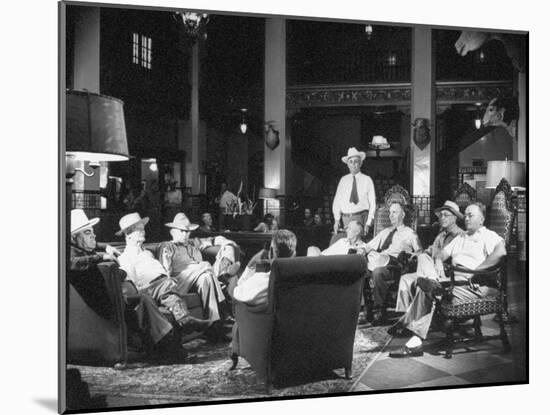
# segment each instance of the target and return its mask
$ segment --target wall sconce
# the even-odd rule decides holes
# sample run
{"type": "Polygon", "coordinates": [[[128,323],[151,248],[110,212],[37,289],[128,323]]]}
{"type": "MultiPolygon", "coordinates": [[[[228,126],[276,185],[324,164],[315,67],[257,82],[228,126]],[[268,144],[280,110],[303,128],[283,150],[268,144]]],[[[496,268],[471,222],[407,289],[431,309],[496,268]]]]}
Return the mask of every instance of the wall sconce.
{"type": "Polygon", "coordinates": [[[246,134],[248,126],[247,123],[245,115],[247,110],[246,108],[242,108],[241,111],[242,115],[241,116],[241,121],[239,125],[240,130],[243,135],[246,134]]]}
{"type": "Polygon", "coordinates": [[[388,65],[391,66],[396,66],[397,58],[396,53],[391,51],[388,57],[388,65]]]}
{"type": "Polygon", "coordinates": [[[275,121],[269,121],[265,123],[265,132],[264,130],[265,142],[266,146],[272,150],[273,150],[278,146],[280,142],[279,137],[279,131],[275,129],[273,125],[274,125],[275,121]]]}
{"type": "Polygon", "coordinates": [[[182,21],[186,34],[194,40],[200,37],[206,40],[206,32],[201,33],[204,29],[209,20],[209,16],[205,13],[185,12],[175,12],[174,16],[177,21],[182,21]]]}
{"type": "Polygon", "coordinates": [[[479,102],[475,104],[476,106],[476,117],[474,121],[476,129],[480,129],[482,125],[482,124],[481,105],[483,105],[479,102]]]}

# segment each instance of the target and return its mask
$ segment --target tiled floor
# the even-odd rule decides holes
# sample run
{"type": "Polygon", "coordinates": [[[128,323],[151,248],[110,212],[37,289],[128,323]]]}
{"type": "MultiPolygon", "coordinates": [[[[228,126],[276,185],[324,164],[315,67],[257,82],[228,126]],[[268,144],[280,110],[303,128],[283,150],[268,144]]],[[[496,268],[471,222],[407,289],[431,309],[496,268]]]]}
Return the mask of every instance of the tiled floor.
{"type": "MultiPolygon", "coordinates": [[[[424,355],[420,357],[399,359],[389,358],[389,352],[403,346],[407,338],[394,338],[375,362],[365,371],[354,385],[351,391],[368,391],[394,389],[450,386],[507,382],[527,382],[527,363],[526,285],[523,273],[517,271],[516,264],[509,264],[509,311],[519,320],[514,324],[506,325],[512,349],[509,353],[503,354],[500,339],[478,344],[456,344],[452,359],[445,359],[440,344],[444,334],[432,331],[424,343],[424,355]]],[[[482,330],[485,335],[498,334],[498,324],[493,321],[491,315],[482,319],[482,330]]]]}

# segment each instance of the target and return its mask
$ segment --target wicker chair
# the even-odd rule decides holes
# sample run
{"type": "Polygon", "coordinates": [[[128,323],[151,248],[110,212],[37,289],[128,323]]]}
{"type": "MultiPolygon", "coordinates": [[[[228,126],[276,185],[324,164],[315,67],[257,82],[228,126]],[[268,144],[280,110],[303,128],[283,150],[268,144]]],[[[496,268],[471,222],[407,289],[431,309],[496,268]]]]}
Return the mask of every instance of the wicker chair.
{"type": "MultiPolygon", "coordinates": [[[[446,358],[451,358],[454,343],[474,340],[479,341],[500,338],[505,353],[510,350],[510,345],[506,331],[503,317],[507,312],[507,260],[505,256],[497,266],[483,271],[471,270],[456,266],[450,267],[448,275],[451,279],[450,286],[446,287],[445,293],[438,305],[438,311],[443,318],[446,335],[446,358]],[[452,297],[452,290],[456,283],[454,277],[455,271],[473,274],[472,282],[497,288],[497,295],[491,295],[481,298],[462,301],[452,297]],[[496,314],[496,319],[499,323],[500,329],[499,335],[493,336],[483,336],[481,329],[481,315],[496,314]],[[465,322],[473,318],[474,336],[466,336],[455,338],[453,332],[458,328],[460,323],[465,322]]],[[[495,196],[492,202],[490,213],[487,218],[489,227],[503,238],[508,249],[513,218],[513,211],[511,207],[511,188],[505,180],[497,187],[495,196]]]]}

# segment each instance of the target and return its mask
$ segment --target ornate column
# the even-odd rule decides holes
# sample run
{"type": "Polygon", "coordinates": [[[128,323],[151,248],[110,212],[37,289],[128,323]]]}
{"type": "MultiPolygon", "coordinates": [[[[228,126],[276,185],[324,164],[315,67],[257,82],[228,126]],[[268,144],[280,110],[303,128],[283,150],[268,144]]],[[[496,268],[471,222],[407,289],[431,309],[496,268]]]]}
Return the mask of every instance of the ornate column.
{"type": "Polygon", "coordinates": [[[412,54],[412,71],[411,78],[412,84],[411,107],[411,121],[420,118],[427,119],[431,138],[430,143],[423,148],[414,143],[415,129],[411,128],[411,138],[410,142],[411,150],[411,195],[420,196],[427,196],[435,193],[435,130],[436,126],[435,117],[436,90],[435,85],[435,60],[433,56],[432,31],[426,27],[414,27],[413,31],[412,54]]]}
{"type": "MultiPolygon", "coordinates": [[[[276,148],[271,149],[264,145],[264,187],[277,189],[279,206],[273,208],[279,210],[280,222],[284,224],[284,197],[286,193],[286,174],[287,160],[290,160],[290,147],[287,142],[286,131],[286,22],[284,18],[276,17],[266,19],[265,32],[265,98],[264,103],[265,107],[264,118],[265,122],[272,121],[274,129],[279,132],[280,143],[276,148]]],[[[275,205],[274,200],[269,206],[275,205]]]]}

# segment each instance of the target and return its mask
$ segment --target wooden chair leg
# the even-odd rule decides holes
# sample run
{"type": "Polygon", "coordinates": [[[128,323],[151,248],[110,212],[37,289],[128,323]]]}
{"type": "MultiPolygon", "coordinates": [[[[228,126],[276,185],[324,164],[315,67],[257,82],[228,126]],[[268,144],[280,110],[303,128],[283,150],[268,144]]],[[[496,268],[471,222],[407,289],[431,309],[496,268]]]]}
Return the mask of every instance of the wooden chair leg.
{"type": "Polygon", "coordinates": [[[447,359],[451,359],[452,357],[453,345],[453,331],[454,325],[452,320],[448,319],[445,323],[446,340],[445,347],[446,348],[444,357],[447,359]]]}
{"type": "Polygon", "coordinates": [[[480,316],[476,316],[473,320],[473,324],[475,333],[475,336],[477,341],[481,341],[483,337],[481,329],[481,320],[480,316]]]}
{"type": "Polygon", "coordinates": [[[505,353],[510,352],[511,348],[505,327],[505,322],[501,315],[499,315],[500,336],[503,348],[503,352],[505,353]]]}

